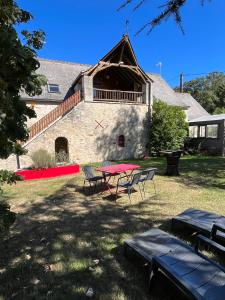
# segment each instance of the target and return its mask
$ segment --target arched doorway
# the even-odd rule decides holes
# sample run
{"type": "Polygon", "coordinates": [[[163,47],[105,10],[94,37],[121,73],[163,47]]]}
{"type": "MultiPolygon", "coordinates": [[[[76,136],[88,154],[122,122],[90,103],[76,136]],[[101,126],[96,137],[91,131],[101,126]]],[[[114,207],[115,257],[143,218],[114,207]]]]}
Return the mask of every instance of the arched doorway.
{"type": "Polygon", "coordinates": [[[59,162],[67,162],[69,161],[69,157],[68,140],[64,137],[58,137],[55,141],[55,151],[56,161],[59,162]]]}

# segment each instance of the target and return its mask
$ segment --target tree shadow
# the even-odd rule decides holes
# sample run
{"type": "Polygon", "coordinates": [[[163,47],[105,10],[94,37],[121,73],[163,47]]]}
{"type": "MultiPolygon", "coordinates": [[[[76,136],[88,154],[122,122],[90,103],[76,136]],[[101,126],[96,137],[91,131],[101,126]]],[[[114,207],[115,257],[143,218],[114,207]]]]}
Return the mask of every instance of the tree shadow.
{"type": "Polygon", "coordinates": [[[119,160],[126,159],[134,157],[139,158],[143,156],[147,153],[148,149],[149,131],[150,123],[150,119],[148,111],[144,115],[142,119],[133,106],[131,106],[127,109],[121,108],[117,116],[113,116],[114,119],[113,126],[110,130],[103,130],[101,136],[96,138],[97,151],[103,155],[101,156],[108,160],[119,160]],[[118,139],[122,134],[125,138],[125,146],[121,148],[118,144],[118,139]]]}
{"type": "Polygon", "coordinates": [[[10,237],[0,244],[1,262],[0,278],[1,282],[0,291],[0,297],[6,299],[86,299],[85,293],[90,286],[94,289],[94,299],[166,299],[164,293],[149,298],[145,283],[145,274],[141,270],[124,258],[123,249],[123,241],[131,235],[148,230],[154,225],[160,224],[169,217],[153,210],[147,211],[141,210],[149,199],[142,203],[134,203],[130,206],[117,204],[104,200],[98,195],[87,195],[81,192],[79,184],[75,179],[70,179],[64,187],[42,201],[37,201],[31,204],[24,205],[11,231],[10,237]]]}
{"type": "Polygon", "coordinates": [[[211,157],[197,156],[195,157],[190,157],[190,159],[181,159],[180,170],[181,168],[181,176],[177,177],[177,181],[185,185],[190,187],[197,186],[208,188],[216,188],[224,190],[225,188],[225,159],[221,157],[211,157]]]}

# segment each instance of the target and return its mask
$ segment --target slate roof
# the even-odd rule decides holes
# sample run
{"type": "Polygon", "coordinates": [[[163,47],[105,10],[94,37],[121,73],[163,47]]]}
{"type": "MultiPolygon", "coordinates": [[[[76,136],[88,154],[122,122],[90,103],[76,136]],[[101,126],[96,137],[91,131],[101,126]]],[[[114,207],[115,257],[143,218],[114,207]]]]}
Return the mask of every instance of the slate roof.
{"type": "Polygon", "coordinates": [[[193,98],[191,94],[187,93],[176,93],[178,97],[180,97],[183,103],[184,102],[188,107],[187,114],[189,122],[190,121],[197,118],[202,117],[206,117],[210,116],[210,114],[193,98]]]}
{"type": "Polygon", "coordinates": [[[202,122],[206,122],[217,121],[225,120],[225,114],[216,114],[218,115],[213,115],[203,116],[196,118],[192,120],[191,121],[190,123],[202,122]]]}
{"type": "MultiPolygon", "coordinates": [[[[63,61],[51,60],[39,58],[40,63],[40,67],[38,73],[45,75],[47,79],[50,84],[59,84],[60,93],[48,93],[48,86],[44,86],[42,94],[38,96],[35,96],[35,99],[41,101],[59,102],[66,98],[70,96],[71,90],[70,89],[75,80],[82,72],[87,70],[93,66],[91,65],[83,64],[67,62],[63,61]]],[[[162,77],[158,74],[146,73],[151,80],[153,81],[152,85],[153,89],[153,97],[161,100],[165,102],[170,105],[182,107],[187,110],[188,117],[189,121],[195,119],[201,116],[207,116],[209,115],[197,101],[189,94],[184,93],[182,94],[175,92],[162,77]]],[[[29,97],[26,93],[21,93],[22,99],[26,100],[30,100],[34,99],[33,97],[29,97]]]]}
{"type": "MultiPolygon", "coordinates": [[[[35,97],[36,100],[51,101],[55,101],[59,102],[66,98],[70,93],[70,88],[75,79],[82,71],[86,70],[92,66],[90,65],[61,61],[51,60],[39,58],[40,66],[38,73],[46,76],[48,83],[53,84],[59,84],[60,93],[48,93],[48,86],[43,86],[43,90],[41,95],[35,97]]],[[[26,93],[21,93],[22,99],[34,99],[34,97],[29,97],[26,93]]]]}
{"type": "Polygon", "coordinates": [[[179,96],[168,84],[162,77],[158,74],[147,73],[148,75],[153,81],[152,87],[153,97],[166,103],[170,105],[183,107],[186,108],[187,108],[187,106],[183,100],[182,102],[182,97],[179,96]]]}

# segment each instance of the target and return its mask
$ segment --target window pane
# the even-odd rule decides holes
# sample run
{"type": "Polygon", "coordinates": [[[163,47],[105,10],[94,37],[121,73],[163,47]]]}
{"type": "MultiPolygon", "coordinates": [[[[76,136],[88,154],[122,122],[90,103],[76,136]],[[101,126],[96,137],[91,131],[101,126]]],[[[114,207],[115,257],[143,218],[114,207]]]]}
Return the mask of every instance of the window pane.
{"type": "Polygon", "coordinates": [[[204,126],[200,126],[199,129],[199,137],[205,137],[206,135],[206,127],[204,126]]]}
{"type": "Polygon", "coordinates": [[[218,124],[214,124],[212,125],[207,125],[207,137],[210,138],[217,138],[218,136],[218,124]]]}
{"type": "Polygon", "coordinates": [[[59,93],[59,85],[53,84],[49,84],[48,87],[49,92],[54,93],[59,93]]]}
{"type": "Polygon", "coordinates": [[[190,126],[189,129],[189,137],[194,137],[192,138],[197,137],[198,137],[198,126],[190,126]]]}

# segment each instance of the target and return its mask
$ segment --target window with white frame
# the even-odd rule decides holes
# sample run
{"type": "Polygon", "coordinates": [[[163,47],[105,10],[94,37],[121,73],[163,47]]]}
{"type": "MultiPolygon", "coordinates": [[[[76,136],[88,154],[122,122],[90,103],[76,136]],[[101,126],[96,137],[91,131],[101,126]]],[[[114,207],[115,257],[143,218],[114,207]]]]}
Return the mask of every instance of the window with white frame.
{"type": "Polygon", "coordinates": [[[206,126],[199,126],[199,137],[204,137],[205,139],[206,135],[206,126]]]}
{"type": "Polygon", "coordinates": [[[218,138],[218,124],[210,124],[212,125],[207,125],[207,138],[218,138]]]}
{"type": "Polygon", "coordinates": [[[59,85],[57,84],[48,84],[48,92],[51,93],[59,93],[60,92],[59,87],[59,85]]]}
{"type": "Polygon", "coordinates": [[[189,126],[189,137],[193,138],[197,138],[198,136],[198,126],[189,126]]]}

